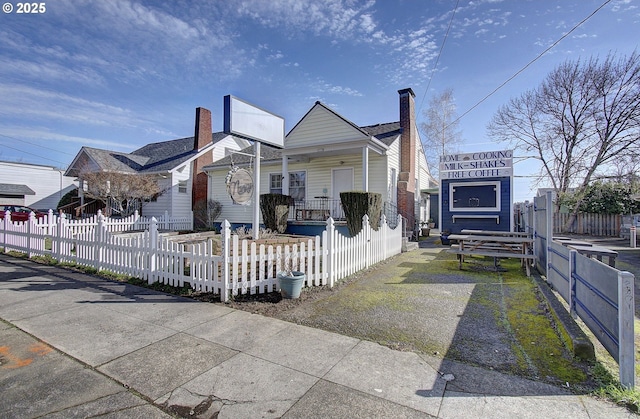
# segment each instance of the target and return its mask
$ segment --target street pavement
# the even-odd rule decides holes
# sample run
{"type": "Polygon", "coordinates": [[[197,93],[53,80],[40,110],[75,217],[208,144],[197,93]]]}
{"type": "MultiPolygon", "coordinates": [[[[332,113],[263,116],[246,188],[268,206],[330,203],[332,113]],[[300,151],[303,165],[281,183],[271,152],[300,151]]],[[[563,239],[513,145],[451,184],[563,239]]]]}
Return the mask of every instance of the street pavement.
{"type": "Polygon", "coordinates": [[[72,418],[76,417],[143,418],[186,417],[209,418],[539,418],[621,418],[636,417],[623,408],[587,395],[575,395],[562,388],[422,354],[392,350],[378,344],[228,308],[220,305],[200,302],[0,254],[0,418],[72,418]]]}

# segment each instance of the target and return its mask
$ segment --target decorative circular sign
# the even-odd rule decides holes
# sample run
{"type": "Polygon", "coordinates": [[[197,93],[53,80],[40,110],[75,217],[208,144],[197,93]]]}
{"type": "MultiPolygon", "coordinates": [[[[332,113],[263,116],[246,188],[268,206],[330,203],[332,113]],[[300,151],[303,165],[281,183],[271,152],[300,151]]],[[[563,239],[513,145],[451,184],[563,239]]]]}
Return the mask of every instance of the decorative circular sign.
{"type": "Polygon", "coordinates": [[[253,195],[254,187],[253,178],[251,173],[248,169],[234,167],[228,174],[226,180],[228,193],[234,203],[242,205],[248,205],[251,201],[253,195]]]}

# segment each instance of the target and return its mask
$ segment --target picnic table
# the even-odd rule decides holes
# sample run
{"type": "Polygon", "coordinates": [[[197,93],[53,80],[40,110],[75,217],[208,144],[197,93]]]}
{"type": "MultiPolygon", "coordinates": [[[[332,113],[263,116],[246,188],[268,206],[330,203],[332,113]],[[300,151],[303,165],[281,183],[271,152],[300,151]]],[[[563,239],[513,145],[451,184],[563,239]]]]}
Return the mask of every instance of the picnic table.
{"type": "Polygon", "coordinates": [[[477,235],[494,236],[517,237],[530,237],[532,234],[525,232],[503,231],[484,230],[465,229],[461,230],[461,235],[477,235]]]}
{"type": "Polygon", "coordinates": [[[449,251],[458,255],[459,267],[461,270],[465,255],[471,256],[475,255],[493,257],[496,268],[498,264],[498,258],[519,258],[526,269],[527,276],[530,276],[531,267],[534,256],[530,251],[533,239],[529,237],[496,235],[464,234],[451,234],[448,239],[458,241],[458,245],[453,245],[449,251]]]}

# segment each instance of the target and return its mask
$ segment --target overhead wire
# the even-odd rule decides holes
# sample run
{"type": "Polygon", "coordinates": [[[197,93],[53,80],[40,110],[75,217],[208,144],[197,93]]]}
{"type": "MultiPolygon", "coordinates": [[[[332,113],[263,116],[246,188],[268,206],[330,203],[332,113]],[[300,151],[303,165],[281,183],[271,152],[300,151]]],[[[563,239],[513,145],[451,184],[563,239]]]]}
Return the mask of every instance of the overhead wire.
{"type": "MultiPolygon", "coordinates": [[[[3,144],[3,147],[11,149],[19,152],[25,154],[49,161],[61,164],[65,166],[69,163],[63,162],[53,159],[46,157],[30,152],[5,144],[3,144]]],[[[0,134],[0,137],[3,137],[21,142],[53,151],[60,153],[67,154],[71,155],[71,154],[33,143],[27,141],[2,134],[0,134]]]]}
{"type": "Polygon", "coordinates": [[[592,12],[592,13],[577,24],[570,30],[553,43],[510,77],[466,111],[463,113],[455,120],[448,125],[449,126],[453,125],[485,101],[503,87],[523,72],[534,63],[583,24],[592,17],[609,3],[613,0],[607,0],[601,5],[592,12]]]}
{"type": "Polygon", "coordinates": [[[443,41],[435,61],[422,99],[419,107],[418,108],[418,115],[421,110],[423,105],[436,69],[443,50],[449,34],[452,24],[454,18],[459,5],[459,0],[457,0],[450,19],[443,41]]]}

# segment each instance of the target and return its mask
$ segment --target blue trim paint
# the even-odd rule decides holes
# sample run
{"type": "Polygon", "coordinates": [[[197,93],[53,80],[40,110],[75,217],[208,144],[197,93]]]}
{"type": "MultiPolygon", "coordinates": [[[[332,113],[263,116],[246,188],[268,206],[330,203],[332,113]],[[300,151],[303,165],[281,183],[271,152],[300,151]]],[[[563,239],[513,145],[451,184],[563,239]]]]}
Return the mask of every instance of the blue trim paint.
{"type": "MultiPolygon", "coordinates": [[[[326,230],[326,223],[308,224],[297,224],[288,223],[288,225],[285,234],[290,234],[308,236],[318,236],[322,237],[322,233],[326,230]]],[[[347,225],[340,224],[335,226],[336,231],[345,236],[350,237],[347,225]]],[[[248,230],[252,228],[251,224],[243,223],[231,223],[231,230],[232,232],[238,228],[244,227],[248,230]]],[[[222,222],[214,222],[214,227],[218,232],[221,231],[222,222]]],[[[260,228],[264,228],[264,225],[260,225],[260,228]]]]}
{"type": "Polygon", "coordinates": [[[463,229],[473,229],[503,231],[509,231],[511,224],[511,187],[512,189],[511,177],[493,177],[495,178],[468,179],[470,180],[450,179],[442,180],[440,193],[442,221],[441,231],[448,231],[453,234],[459,233],[463,229]],[[499,193],[500,205],[500,211],[462,211],[450,210],[450,183],[460,184],[462,183],[495,182],[500,181],[500,189],[499,193]],[[491,218],[471,218],[475,216],[486,216],[491,218]],[[454,214],[456,217],[455,224],[453,221],[454,214]],[[496,215],[498,218],[498,223],[496,223],[496,215]],[[470,218],[463,218],[470,215],[470,218]]]}
{"type": "Polygon", "coordinates": [[[226,95],[223,99],[223,132],[229,134],[231,133],[231,95],[226,95]]]}

